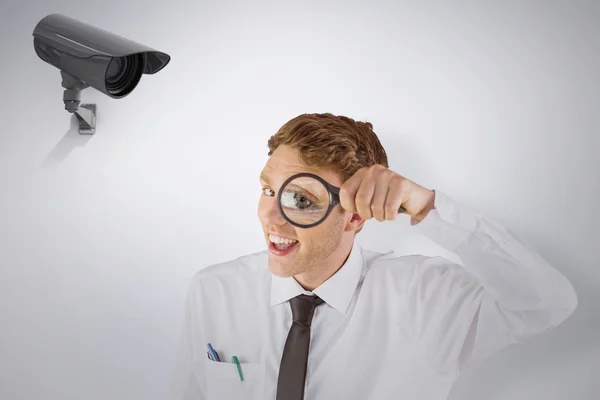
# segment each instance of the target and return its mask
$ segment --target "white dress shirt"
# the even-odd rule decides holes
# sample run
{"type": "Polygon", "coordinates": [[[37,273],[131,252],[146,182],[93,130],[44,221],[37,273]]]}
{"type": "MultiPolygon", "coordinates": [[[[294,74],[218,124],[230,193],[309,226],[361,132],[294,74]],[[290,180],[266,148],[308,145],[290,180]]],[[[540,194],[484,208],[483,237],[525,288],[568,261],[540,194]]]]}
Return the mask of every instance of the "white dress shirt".
{"type": "Polygon", "coordinates": [[[316,294],[326,302],[315,309],[312,325],[305,391],[305,400],[370,400],[446,400],[453,382],[461,371],[506,347],[556,327],[571,315],[577,306],[577,296],[570,282],[532,249],[499,224],[436,191],[434,209],[418,224],[411,226],[439,245],[457,254],[465,267],[443,258],[417,255],[400,256],[391,252],[383,254],[363,249],[355,242],[349,257],[341,269],[312,293],[306,291],[292,278],[278,278],[268,269],[268,252],[264,251],[205,268],[194,275],[189,288],[183,333],[171,390],[171,400],[275,400],[279,366],[292,318],[289,299],[301,294],[316,294]],[[206,356],[209,341],[220,356],[221,362],[212,361],[206,356]],[[244,378],[242,383],[236,365],[231,362],[233,356],[238,356],[244,378]]]}

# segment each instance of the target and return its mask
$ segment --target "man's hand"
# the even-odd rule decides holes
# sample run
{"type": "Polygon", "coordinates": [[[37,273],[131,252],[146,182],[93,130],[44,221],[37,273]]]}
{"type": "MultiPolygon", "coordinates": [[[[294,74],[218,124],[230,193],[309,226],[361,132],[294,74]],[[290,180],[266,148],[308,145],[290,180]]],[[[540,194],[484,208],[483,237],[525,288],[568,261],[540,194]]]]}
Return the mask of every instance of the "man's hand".
{"type": "Polygon", "coordinates": [[[365,219],[374,218],[379,221],[392,220],[396,219],[400,206],[404,207],[407,214],[412,217],[411,221],[413,225],[424,218],[430,210],[434,209],[435,192],[425,188],[411,181],[381,165],[374,165],[368,168],[363,168],[358,171],[340,187],[340,202],[343,209],[349,212],[356,213],[365,219]]]}

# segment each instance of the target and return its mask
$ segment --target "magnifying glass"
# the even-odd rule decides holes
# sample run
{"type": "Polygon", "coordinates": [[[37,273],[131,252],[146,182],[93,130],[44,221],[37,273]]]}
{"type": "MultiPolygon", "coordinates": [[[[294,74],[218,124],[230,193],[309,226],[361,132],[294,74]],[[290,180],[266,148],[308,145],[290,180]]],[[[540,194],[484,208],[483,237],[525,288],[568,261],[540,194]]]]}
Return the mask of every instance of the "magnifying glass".
{"type": "MultiPolygon", "coordinates": [[[[289,223],[297,227],[304,228],[308,228],[313,227],[321,223],[326,219],[333,209],[340,201],[339,194],[340,188],[334,186],[330,184],[317,175],[310,173],[300,173],[292,176],[283,183],[278,193],[277,202],[280,213],[289,223]]],[[[401,206],[398,211],[400,213],[405,212],[405,209],[401,206]]]]}

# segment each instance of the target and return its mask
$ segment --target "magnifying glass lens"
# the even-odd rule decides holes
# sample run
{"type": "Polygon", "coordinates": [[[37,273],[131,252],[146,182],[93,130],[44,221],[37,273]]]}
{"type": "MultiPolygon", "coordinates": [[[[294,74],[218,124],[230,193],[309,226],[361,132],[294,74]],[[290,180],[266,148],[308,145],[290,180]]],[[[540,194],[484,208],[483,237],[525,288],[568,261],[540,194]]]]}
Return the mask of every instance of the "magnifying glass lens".
{"type": "Polygon", "coordinates": [[[286,186],[281,189],[281,195],[280,200],[281,208],[286,217],[295,223],[301,226],[308,226],[320,222],[326,217],[330,201],[328,190],[319,180],[309,177],[303,176],[292,180],[286,186]]]}

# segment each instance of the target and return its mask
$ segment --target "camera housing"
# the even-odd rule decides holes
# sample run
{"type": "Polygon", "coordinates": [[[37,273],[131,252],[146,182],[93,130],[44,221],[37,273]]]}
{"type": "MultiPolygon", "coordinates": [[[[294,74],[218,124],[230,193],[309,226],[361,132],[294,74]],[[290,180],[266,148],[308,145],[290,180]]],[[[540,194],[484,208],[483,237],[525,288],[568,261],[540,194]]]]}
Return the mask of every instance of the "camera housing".
{"type": "Polygon", "coordinates": [[[66,110],[76,115],[80,122],[80,133],[95,134],[95,104],[89,104],[80,104],[80,92],[89,86],[115,99],[124,98],[136,88],[143,74],[152,75],[163,69],[169,62],[171,57],[165,53],[64,15],[55,13],[48,15],[39,21],[33,32],[35,53],[44,61],[60,70],[62,78],[62,85],[65,89],[63,98],[66,110]]]}

